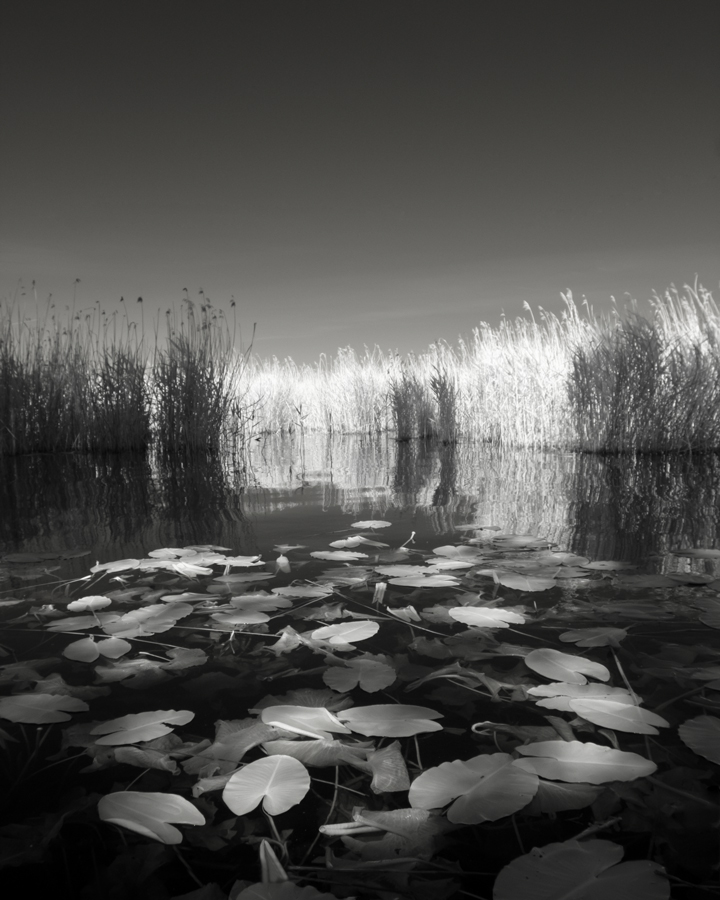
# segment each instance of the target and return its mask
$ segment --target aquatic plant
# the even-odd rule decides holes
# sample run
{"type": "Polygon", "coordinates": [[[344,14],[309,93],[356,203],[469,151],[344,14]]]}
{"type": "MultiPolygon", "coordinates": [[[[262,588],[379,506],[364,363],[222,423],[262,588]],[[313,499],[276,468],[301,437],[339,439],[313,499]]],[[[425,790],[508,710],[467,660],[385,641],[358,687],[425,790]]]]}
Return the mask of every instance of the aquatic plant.
{"type": "Polygon", "coordinates": [[[584,344],[576,347],[573,359],[573,376],[569,382],[569,396],[575,415],[580,449],[596,452],[664,452],[674,450],[702,451],[720,447],[720,313],[710,293],[696,285],[681,298],[676,290],[667,291],[662,299],[656,295],[653,302],[653,320],[645,319],[633,308],[625,319],[606,323],[584,344]]]}
{"type": "Polygon", "coordinates": [[[23,315],[19,304],[0,304],[0,455],[74,450],[99,452],[144,449],[149,441],[149,417],[145,354],[141,337],[127,317],[107,316],[98,303],[88,311],[76,312],[68,308],[62,313],[49,301],[43,310],[36,299],[34,318],[23,315]]]}
{"type": "Polygon", "coordinates": [[[720,313],[709,291],[697,284],[685,287],[683,296],[672,285],[663,296],[653,295],[649,319],[640,315],[636,303],[609,316],[597,316],[589,306],[578,307],[570,292],[564,295],[565,309],[559,316],[539,308],[537,317],[526,303],[527,318],[504,319],[496,329],[483,322],[455,347],[441,341],[424,353],[401,359],[376,347],[361,357],[345,349],[333,360],[323,359],[315,366],[298,366],[291,361],[250,359],[251,393],[263,407],[256,424],[260,431],[290,431],[293,397],[302,397],[306,430],[373,434],[389,430],[399,441],[433,436],[445,441],[459,437],[500,446],[628,453],[703,450],[720,448],[720,377],[720,313]]]}
{"type": "MultiPolygon", "coordinates": [[[[466,540],[425,551],[380,539],[389,521],[361,520],[325,548],[277,545],[273,562],[210,545],[153,550],[144,558],[97,563],[80,583],[14,590],[3,602],[5,640],[17,643],[16,659],[0,668],[0,742],[5,748],[5,773],[15,789],[0,829],[0,868],[17,876],[27,892],[42,870],[70,895],[181,895],[238,900],[254,897],[400,897],[474,895],[503,900],[610,892],[643,900],[717,891],[716,800],[720,771],[716,630],[720,627],[717,574],[636,575],[624,562],[586,558],[554,548],[542,538],[465,525],[466,540]],[[25,725],[37,728],[31,759],[17,770],[25,725]],[[705,628],[702,644],[691,629],[705,628]]],[[[711,548],[680,548],[677,556],[714,565],[720,554],[711,548]]]]}
{"type": "Polygon", "coordinates": [[[198,312],[190,299],[184,301],[180,315],[172,309],[166,313],[167,343],[163,347],[156,341],[151,373],[151,387],[153,402],[153,438],[162,453],[195,452],[217,452],[222,449],[242,448],[246,434],[245,421],[250,418],[244,399],[243,375],[247,356],[237,353],[234,333],[228,328],[222,310],[216,311],[205,297],[198,312]]]}
{"type": "Polygon", "coordinates": [[[237,456],[260,433],[392,434],[396,440],[482,441],[496,446],[628,454],[652,452],[717,450],[720,446],[720,312],[710,292],[697,283],[680,293],[673,287],[652,299],[650,317],[640,316],[637,303],[600,318],[586,305],[580,309],[568,291],[561,316],[525,305],[530,317],[504,318],[496,329],[483,322],[454,347],[442,340],[423,353],[402,357],[378,347],[360,354],[346,347],[312,365],[256,357],[237,340],[237,329],[202,293],[198,305],[185,298],[179,313],[173,309],[166,314],[167,342],[162,343],[157,324],[152,346],[126,315],[107,317],[98,304],[89,311],[57,317],[52,305],[31,319],[21,317],[18,306],[0,305],[0,455],[52,450],[115,451],[153,446],[164,453],[217,452],[232,446],[237,456]]]}

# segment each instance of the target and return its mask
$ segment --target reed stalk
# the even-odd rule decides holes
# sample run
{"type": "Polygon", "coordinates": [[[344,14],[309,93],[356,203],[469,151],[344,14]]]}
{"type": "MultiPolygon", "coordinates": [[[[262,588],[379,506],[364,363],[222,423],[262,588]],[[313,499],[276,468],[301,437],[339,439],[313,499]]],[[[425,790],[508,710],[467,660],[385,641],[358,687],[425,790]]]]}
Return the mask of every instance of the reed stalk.
{"type": "Polygon", "coordinates": [[[185,297],[179,312],[170,309],[165,317],[166,339],[162,343],[157,319],[154,346],[149,346],[126,310],[107,316],[98,303],[88,310],[58,312],[51,302],[23,316],[18,303],[0,303],[0,455],[61,451],[112,452],[150,447],[167,454],[240,452],[257,433],[389,434],[399,441],[433,438],[450,445],[461,439],[500,446],[616,453],[720,450],[720,311],[710,292],[696,283],[680,292],[673,285],[661,296],[652,296],[650,317],[641,316],[636,303],[599,318],[587,304],[579,306],[568,291],[561,315],[526,306],[526,315],[493,327],[483,322],[455,346],[440,341],[424,353],[402,357],[378,347],[359,353],[347,347],[313,365],[298,365],[292,360],[265,360],[236,348],[236,326],[202,294],[198,304],[185,297]]]}

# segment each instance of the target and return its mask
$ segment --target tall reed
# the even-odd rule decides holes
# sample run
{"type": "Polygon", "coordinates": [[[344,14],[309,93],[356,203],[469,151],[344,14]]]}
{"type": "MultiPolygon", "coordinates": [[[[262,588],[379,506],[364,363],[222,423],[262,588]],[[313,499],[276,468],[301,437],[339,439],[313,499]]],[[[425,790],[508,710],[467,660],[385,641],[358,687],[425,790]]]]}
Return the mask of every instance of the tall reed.
{"type": "Polygon", "coordinates": [[[243,442],[248,415],[243,403],[242,378],[246,356],[236,353],[234,335],[229,328],[222,310],[215,310],[210,301],[204,298],[198,310],[192,301],[184,299],[179,316],[173,308],[166,313],[167,344],[160,348],[157,339],[151,377],[154,440],[161,452],[216,452],[222,449],[237,449],[243,442]]]}
{"type": "Polygon", "coordinates": [[[700,286],[686,286],[684,297],[672,286],[662,297],[655,295],[652,302],[653,318],[649,320],[639,315],[634,305],[623,319],[617,313],[613,321],[606,321],[583,345],[576,346],[573,357],[573,376],[568,383],[568,394],[578,433],[578,449],[595,452],[661,452],[677,450],[700,451],[720,448],[720,313],[710,293],[700,286]]]}
{"type": "Polygon", "coordinates": [[[536,315],[526,303],[527,317],[503,320],[498,328],[482,323],[454,348],[443,341],[422,354],[403,359],[377,348],[361,357],[347,349],[310,367],[253,358],[250,363],[252,390],[262,392],[257,428],[280,433],[292,430],[297,398],[302,398],[304,430],[364,433],[390,432],[399,440],[433,436],[449,443],[460,437],[499,446],[629,453],[720,448],[720,312],[709,291],[696,284],[680,293],[674,286],[652,299],[650,317],[640,316],[637,304],[597,317],[587,303],[579,306],[568,291],[560,316],[538,308],[536,315]]]}
{"type": "Polygon", "coordinates": [[[0,304],[0,454],[63,451],[110,451],[122,449],[144,449],[149,439],[149,414],[142,341],[126,319],[119,321],[117,314],[107,317],[97,304],[90,310],[76,313],[67,308],[61,315],[50,302],[43,310],[36,302],[33,318],[23,316],[18,303],[0,304]]]}
{"type": "Polygon", "coordinates": [[[451,445],[460,438],[501,446],[617,453],[720,449],[720,310],[709,292],[697,283],[680,294],[674,286],[652,298],[650,317],[640,316],[637,304],[598,318],[588,305],[578,306],[568,291],[561,315],[525,306],[529,316],[503,321],[496,329],[483,322],[455,346],[441,341],[420,354],[403,357],[376,347],[361,354],[347,347],[313,365],[262,359],[236,347],[236,327],[202,295],[198,304],[185,297],[180,312],[169,310],[165,318],[167,337],[162,344],[157,320],[154,346],[148,347],[127,313],[107,316],[97,303],[90,311],[57,313],[51,303],[32,318],[23,317],[17,304],[0,304],[0,455],[59,450],[115,451],[153,446],[164,453],[239,451],[258,433],[332,433],[389,434],[401,441],[434,438],[451,445]]]}

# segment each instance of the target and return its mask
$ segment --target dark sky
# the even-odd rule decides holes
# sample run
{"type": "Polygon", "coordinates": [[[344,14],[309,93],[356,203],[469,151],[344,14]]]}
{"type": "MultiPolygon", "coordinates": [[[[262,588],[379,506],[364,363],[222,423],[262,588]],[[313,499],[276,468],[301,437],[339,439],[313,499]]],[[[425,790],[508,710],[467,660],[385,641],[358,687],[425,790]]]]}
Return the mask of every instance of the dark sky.
{"type": "Polygon", "coordinates": [[[720,1],[700,0],[267,0],[191,3],[6,0],[1,15],[0,261],[2,300],[18,296],[35,280],[39,297],[71,303],[75,278],[78,307],[100,300],[109,312],[122,295],[152,312],[201,289],[219,307],[235,297],[244,327],[257,323],[256,352],[305,362],[349,344],[422,351],[436,338],[454,341],[482,321],[523,314],[523,303],[560,311],[565,288],[602,310],[626,292],[641,298],[696,277],[720,297],[720,1]]]}

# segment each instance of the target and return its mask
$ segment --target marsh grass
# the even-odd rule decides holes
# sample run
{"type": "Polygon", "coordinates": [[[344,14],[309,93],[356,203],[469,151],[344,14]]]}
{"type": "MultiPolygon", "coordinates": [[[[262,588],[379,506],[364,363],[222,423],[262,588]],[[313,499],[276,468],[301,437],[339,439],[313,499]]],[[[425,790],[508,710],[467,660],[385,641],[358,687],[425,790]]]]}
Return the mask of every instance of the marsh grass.
{"type": "Polygon", "coordinates": [[[242,378],[247,356],[236,352],[234,331],[230,329],[222,310],[215,310],[210,302],[204,298],[199,310],[191,300],[185,300],[179,314],[172,309],[166,313],[167,345],[160,348],[156,333],[155,351],[150,377],[155,441],[162,453],[216,453],[221,450],[238,451],[245,441],[252,414],[244,400],[242,378]]]}
{"type": "Polygon", "coordinates": [[[410,356],[407,360],[401,360],[397,366],[397,371],[391,375],[389,383],[390,402],[396,439],[400,441],[407,441],[413,438],[429,439],[435,435],[435,412],[431,399],[431,386],[414,356],[410,356]]]}
{"type": "Polygon", "coordinates": [[[720,313],[710,293],[702,288],[686,286],[683,297],[674,288],[652,301],[653,319],[641,317],[633,306],[626,318],[603,323],[585,343],[576,347],[573,354],[573,369],[568,388],[569,399],[578,434],[578,449],[609,453],[626,452],[706,451],[720,447],[720,313]]]}
{"type": "Polygon", "coordinates": [[[249,393],[258,400],[258,429],[282,433],[293,431],[292,398],[302,397],[305,431],[372,434],[389,431],[399,441],[432,438],[449,443],[462,438],[499,446],[611,453],[701,451],[720,448],[720,312],[710,292],[697,283],[680,293],[674,286],[651,299],[651,316],[641,317],[636,303],[598,317],[587,304],[577,305],[570,292],[564,295],[565,309],[559,316],[539,308],[536,315],[526,303],[527,316],[503,321],[496,329],[483,322],[455,347],[441,341],[423,354],[402,359],[376,348],[361,356],[343,349],[334,360],[308,366],[251,359],[249,393]]]}
{"type": "Polygon", "coordinates": [[[36,299],[34,315],[23,314],[19,303],[0,305],[0,455],[69,451],[100,452],[144,451],[150,446],[163,453],[211,452],[242,447],[252,429],[252,403],[246,403],[242,381],[247,355],[236,350],[235,335],[224,315],[203,297],[199,309],[187,298],[178,310],[170,310],[166,315],[167,339],[162,345],[156,322],[154,344],[147,344],[143,330],[130,320],[126,307],[108,317],[99,304],[78,313],[69,308],[59,312],[50,301],[42,308],[36,299]]]}
{"type": "Polygon", "coordinates": [[[132,324],[115,314],[108,318],[97,304],[88,311],[76,313],[68,309],[61,315],[50,302],[43,310],[36,302],[34,318],[23,317],[17,305],[0,305],[0,454],[64,451],[82,451],[95,452],[144,449],[150,436],[146,367],[141,338],[132,324]]]}
{"type": "Polygon", "coordinates": [[[169,310],[165,318],[167,338],[161,343],[158,320],[151,346],[126,313],[107,316],[97,303],[89,312],[57,314],[51,303],[32,318],[22,317],[17,306],[0,304],[0,455],[56,451],[118,451],[153,447],[164,454],[242,452],[258,434],[336,434],[391,435],[398,441],[434,439],[448,445],[462,439],[504,447],[619,453],[716,450],[720,448],[720,310],[709,291],[696,283],[680,292],[673,286],[652,298],[649,318],[641,316],[635,303],[599,318],[587,304],[578,307],[569,291],[561,315],[539,309],[494,328],[483,322],[455,346],[440,341],[424,353],[404,358],[376,347],[361,354],[347,347],[313,365],[299,365],[292,360],[261,359],[237,347],[236,327],[202,295],[198,304],[185,297],[179,311],[169,310]]]}

